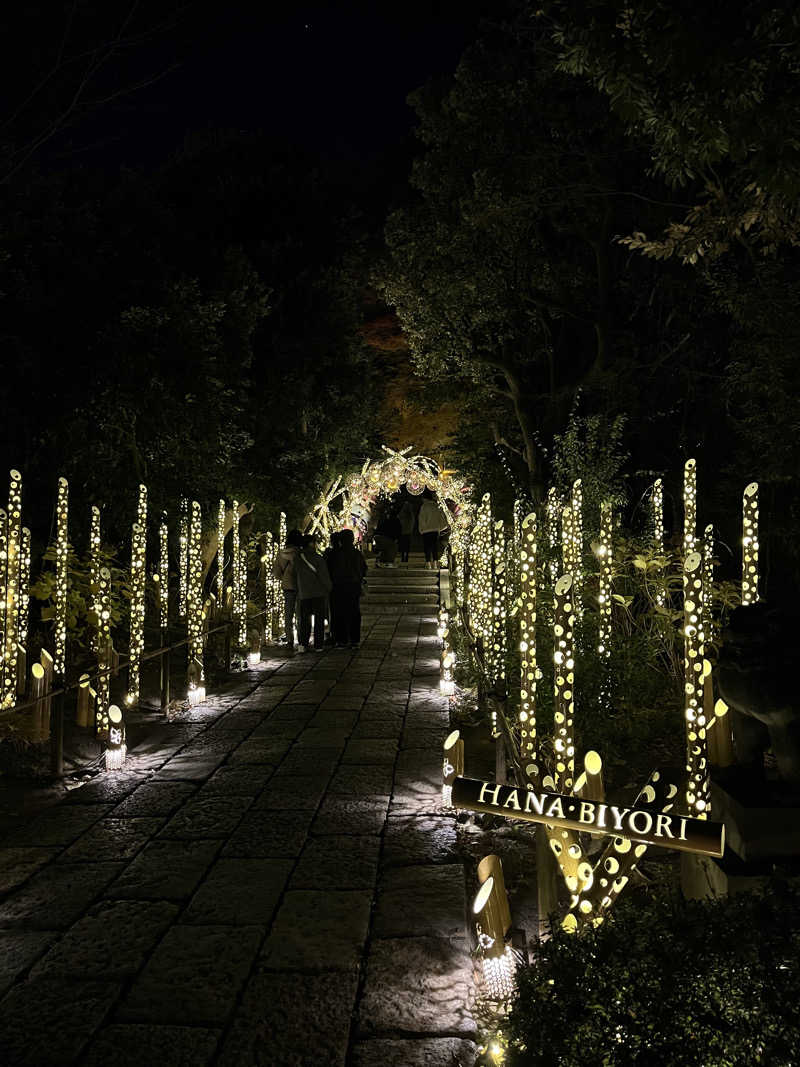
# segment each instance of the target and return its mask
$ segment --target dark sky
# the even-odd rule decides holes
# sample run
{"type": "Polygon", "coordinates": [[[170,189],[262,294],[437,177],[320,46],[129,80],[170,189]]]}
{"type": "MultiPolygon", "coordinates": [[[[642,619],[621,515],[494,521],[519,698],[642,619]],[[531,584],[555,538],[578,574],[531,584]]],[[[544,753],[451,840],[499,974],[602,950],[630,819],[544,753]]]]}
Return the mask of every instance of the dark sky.
{"type": "Polygon", "coordinates": [[[71,96],[83,66],[71,57],[111,40],[129,13],[132,42],[109,58],[88,86],[86,99],[116,94],[119,90],[169,70],[153,84],[132,94],[124,91],[51,140],[35,155],[48,166],[71,157],[107,166],[153,164],[181,144],[187,132],[212,129],[257,131],[324,157],[366,160],[407,138],[415,119],[405,101],[408,93],[432,77],[452,72],[465,46],[474,38],[481,14],[494,5],[476,2],[411,2],[252,4],[215,0],[93,0],[33,0],[0,29],[4,59],[4,110],[12,111],[44,75],[46,86],[22,109],[15,132],[18,143],[37,133],[48,116],[56,113],[71,96]],[[58,56],[65,60],[56,77],[48,77],[58,56]],[[166,19],[172,23],[151,34],[152,27],[166,19]]]}

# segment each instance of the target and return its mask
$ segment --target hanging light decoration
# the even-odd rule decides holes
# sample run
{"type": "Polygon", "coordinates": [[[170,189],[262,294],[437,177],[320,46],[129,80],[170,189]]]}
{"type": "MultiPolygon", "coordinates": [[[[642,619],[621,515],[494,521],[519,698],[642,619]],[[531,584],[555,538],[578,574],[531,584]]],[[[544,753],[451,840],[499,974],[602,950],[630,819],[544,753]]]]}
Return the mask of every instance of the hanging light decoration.
{"type": "Polygon", "coordinates": [[[1,707],[6,708],[13,707],[16,701],[17,687],[18,653],[20,609],[20,587],[21,531],[22,476],[18,471],[11,469],[10,474],[9,499],[7,516],[6,567],[6,595],[4,667],[3,688],[1,707]]]}
{"type": "Polygon", "coordinates": [[[751,482],[745,489],[743,495],[743,543],[741,599],[743,605],[750,605],[759,602],[759,487],[757,482],[751,482]]]}
{"type": "Polygon", "coordinates": [[[146,580],[147,502],[147,487],[140,484],[137,513],[137,520],[132,529],[131,554],[131,584],[130,629],[127,704],[132,707],[138,703],[140,692],[141,659],[144,651],[144,635],[146,580]]]}
{"type": "Polygon", "coordinates": [[[187,613],[189,668],[188,697],[189,703],[193,706],[202,702],[205,698],[203,651],[202,555],[201,547],[202,519],[200,503],[192,500],[188,547],[188,580],[187,613]]]}
{"type": "Polygon", "coordinates": [[[521,521],[518,566],[520,595],[519,599],[520,635],[520,753],[526,777],[537,783],[540,774],[536,719],[537,653],[536,638],[537,554],[537,525],[535,513],[531,512],[521,521]]]}

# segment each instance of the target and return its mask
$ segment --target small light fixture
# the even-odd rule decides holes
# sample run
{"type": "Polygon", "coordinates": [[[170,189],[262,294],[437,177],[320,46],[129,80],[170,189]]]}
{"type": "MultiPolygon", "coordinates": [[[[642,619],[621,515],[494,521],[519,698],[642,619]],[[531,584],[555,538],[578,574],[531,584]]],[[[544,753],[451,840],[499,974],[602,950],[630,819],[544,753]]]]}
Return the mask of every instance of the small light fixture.
{"type": "Polygon", "coordinates": [[[109,729],[108,743],[105,754],[106,771],[113,771],[120,770],[124,765],[127,753],[125,728],[122,711],[119,706],[111,704],[108,709],[109,729]]]}
{"type": "Polygon", "coordinates": [[[462,775],[464,771],[464,742],[460,738],[459,730],[453,730],[445,740],[443,747],[443,770],[442,807],[446,809],[452,808],[452,785],[455,778],[462,775]]]}

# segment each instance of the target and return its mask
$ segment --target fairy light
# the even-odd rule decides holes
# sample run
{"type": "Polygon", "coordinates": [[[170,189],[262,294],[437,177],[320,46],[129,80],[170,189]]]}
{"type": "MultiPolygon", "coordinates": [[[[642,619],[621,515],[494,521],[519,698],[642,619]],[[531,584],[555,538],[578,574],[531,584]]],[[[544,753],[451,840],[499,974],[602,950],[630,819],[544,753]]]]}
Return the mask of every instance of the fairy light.
{"type": "Polygon", "coordinates": [[[169,624],[169,547],[167,514],[165,510],[161,516],[161,521],[159,529],[159,544],[160,550],[158,580],[159,619],[161,631],[167,631],[169,624]]]}
{"type": "Polygon", "coordinates": [[[240,598],[238,614],[238,642],[241,648],[245,647],[247,643],[247,551],[243,546],[239,552],[239,594],[240,598]]]}
{"type": "Polygon", "coordinates": [[[713,524],[708,524],[704,529],[702,574],[703,586],[703,630],[704,642],[708,644],[713,642],[714,636],[713,599],[715,538],[713,524]]]}
{"type": "Polygon", "coordinates": [[[202,517],[200,503],[192,500],[188,545],[187,627],[188,631],[189,678],[188,697],[190,705],[196,705],[205,699],[203,652],[202,554],[201,549],[202,517]]]}
{"type": "Polygon", "coordinates": [[[96,620],[100,614],[98,594],[100,571],[102,565],[101,554],[101,517],[99,508],[93,505],[91,509],[90,530],[90,589],[92,610],[96,620]]]}
{"type": "Polygon", "coordinates": [[[107,771],[116,771],[121,769],[125,762],[127,749],[126,744],[126,733],[122,710],[116,705],[111,705],[108,710],[109,727],[107,747],[105,753],[105,766],[107,771]]]}
{"type": "Polygon", "coordinates": [[[68,558],[69,547],[68,536],[68,482],[64,477],[58,479],[56,514],[56,570],[55,599],[54,672],[60,679],[65,672],[67,626],[66,622],[67,608],[68,558]]]}
{"type": "Polygon", "coordinates": [[[180,506],[179,547],[179,597],[178,614],[179,618],[185,618],[187,609],[188,579],[188,559],[189,523],[188,502],[187,498],[182,498],[180,506]]]}
{"type": "Polygon", "coordinates": [[[275,637],[274,630],[275,617],[279,601],[276,588],[276,581],[272,571],[276,555],[276,548],[271,531],[267,531],[265,537],[265,553],[263,559],[265,575],[265,628],[267,640],[275,637]]]}
{"type": "Polygon", "coordinates": [[[3,690],[1,706],[5,708],[13,707],[16,701],[20,597],[20,581],[22,478],[19,472],[12,469],[10,473],[9,499],[7,512],[6,575],[6,606],[3,690]]]}
{"type": "Polygon", "coordinates": [[[759,487],[757,482],[751,482],[745,489],[743,495],[743,540],[741,599],[743,605],[751,605],[759,601],[759,487]]]}
{"type": "Polygon", "coordinates": [[[696,551],[696,526],[697,518],[696,507],[697,503],[696,482],[696,460],[692,458],[686,461],[684,468],[683,499],[684,505],[684,535],[683,540],[684,556],[696,551]]]}
{"type": "Polygon", "coordinates": [[[567,792],[572,789],[574,777],[574,749],[573,726],[574,704],[574,638],[575,608],[572,600],[573,584],[572,574],[563,574],[556,584],[554,592],[554,619],[553,623],[554,641],[554,686],[555,764],[554,783],[556,791],[567,792]]]}
{"type": "Polygon", "coordinates": [[[6,603],[6,585],[8,554],[7,549],[7,516],[6,511],[0,508],[0,704],[2,703],[3,691],[3,682],[5,671],[5,625],[6,603]]]}
{"type": "Polygon", "coordinates": [[[710,786],[708,772],[708,747],[706,733],[707,726],[704,705],[704,676],[703,591],[702,556],[694,551],[686,555],[683,571],[684,619],[684,668],[685,714],[687,737],[687,782],[686,803],[690,815],[703,819],[707,818],[710,810],[710,786]]]}
{"type": "Polygon", "coordinates": [[[483,497],[476,516],[469,547],[470,559],[470,572],[468,598],[470,619],[475,637],[483,641],[484,655],[488,657],[492,631],[492,522],[490,494],[486,493],[483,497]]]}
{"type": "Polygon", "coordinates": [[[238,640],[241,627],[239,622],[240,602],[240,580],[241,576],[240,557],[239,505],[237,500],[232,500],[232,561],[231,565],[232,583],[232,615],[234,626],[234,639],[238,640]]]}
{"type": "Polygon", "coordinates": [[[132,707],[138,703],[140,692],[141,661],[144,650],[144,635],[146,580],[147,506],[147,487],[140,484],[138,498],[137,519],[132,528],[131,553],[131,586],[130,627],[127,704],[132,707]]]}
{"type": "Polygon", "coordinates": [[[605,660],[609,660],[611,648],[613,544],[613,515],[611,501],[604,501],[601,506],[599,542],[596,551],[600,566],[598,599],[599,613],[598,644],[598,654],[605,660]]]}
{"type": "Polygon", "coordinates": [[[222,606],[224,599],[224,554],[225,532],[226,508],[224,499],[220,499],[218,505],[217,542],[217,573],[216,577],[217,599],[218,604],[222,606]]]}
{"type": "Polygon", "coordinates": [[[582,604],[583,569],[583,492],[581,479],[576,479],[573,484],[571,505],[573,513],[572,526],[572,537],[573,541],[571,570],[573,577],[573,598],[576,612],[580,615],[582,604]]]}
{"type": "Polygon", "coordinates": [[[24,652],[27,646],[30,598],[29,594],[31,559],[31,532],[29,528],[22,526],[20,540],[19,596],[18,631],[18,648],[24,652]]]}
{"type": "Polygon", "coordinates": [[[561,513],[561,508],[556,489],[552,487],[548,490],[545,507],[545,514],[549,561],[548,568],[552,585],[557,581],[559,569],[558,562],[558,550],[560,538],[559,527],[559,520],[561,513]]]}
{"type": "Polygon", "coordinates": [[[520,752],[526,776],[536,782],[540,774],[536,719],[537,656],[536,652],[537,538],[536,514],[532,512],[521,521],[518,568],[520,595],[520,713],[520,752]]]}
{"type": "Polygon", "coordinates": [[[95,705],[95,727],[98,735],[103,737],[107,733],[109,725],[108,713],[110,692],[110,678],[109,673],[111,653],[111,618],[110,603],[111,581],[110,571],[105,567],[100,567],[97,579],[96,607],[98,683],[95,705]]]}
{"type": "MultiPolygon", "coordinates": [[[[658,477],[653,484],[651,496],[653,536],[654,549],[658,556],[664,556],[664,518],[663,485],[662,479],[658,477]]],[[[655,601],[657,605],[663,607],[666,603],[666,592],[664,588],[658,588],[655,595],[655,601]]]]}
{"type": "Polygon", "coordinates": [[[506,630],[507,624],[505,530],[503,521],[499,520],[494,523],[492,543],[493,562],[492,575],[492,618],[490,651],[487,657],[487,665],[491,682],[496,686],[500,685],[505,681],[507,640],[506,630]]]}

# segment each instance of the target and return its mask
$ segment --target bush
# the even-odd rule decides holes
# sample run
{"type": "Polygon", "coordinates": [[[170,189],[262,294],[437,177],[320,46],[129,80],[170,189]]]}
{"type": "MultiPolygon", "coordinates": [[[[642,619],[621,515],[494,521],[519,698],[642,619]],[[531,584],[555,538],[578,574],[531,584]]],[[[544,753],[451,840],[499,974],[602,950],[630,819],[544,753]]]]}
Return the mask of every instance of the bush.
{"type": "Polygon", "coordinates": [[[751,1067],[758,1064],[782,1067],[797,1063],[800,1044],[800,891],[776,884],[766,895],[748,894],[718,901],[688,902],[670,895],[637,894],[621,900],[607,923],[578,937],[558,932],[538,949],[534,964],[520,974],[519,989],[508,1020],[509,1064],[572,1067],[658,1064],[667,1067],[751,1067]]]}

